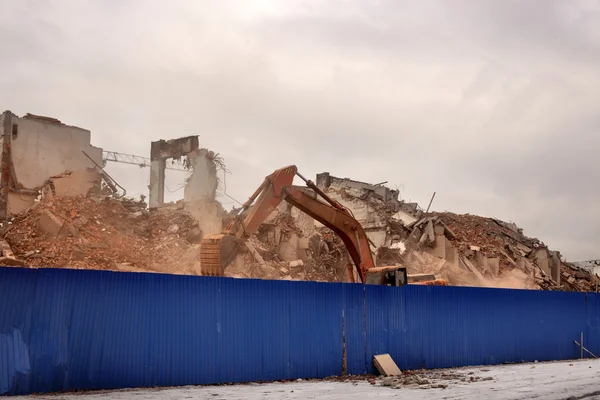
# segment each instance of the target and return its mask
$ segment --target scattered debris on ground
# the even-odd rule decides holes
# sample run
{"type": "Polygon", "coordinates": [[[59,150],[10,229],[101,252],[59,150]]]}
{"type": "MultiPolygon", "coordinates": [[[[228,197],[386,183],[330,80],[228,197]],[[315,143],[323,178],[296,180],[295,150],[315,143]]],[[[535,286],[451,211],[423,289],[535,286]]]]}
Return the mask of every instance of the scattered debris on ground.
{"type": "Polygon", "coordinates": [[[493,377],[481,377],[474,374],[474,372],[461,372],[458,370],[423,370],[419,371],[404,371],[401,375],[385,377],[379,380],[379,385],[389,387],[396,389],[409,388],[430,389],[445,389],[451,384],[466,384],[475,382],[493,380],[493,377]]]}

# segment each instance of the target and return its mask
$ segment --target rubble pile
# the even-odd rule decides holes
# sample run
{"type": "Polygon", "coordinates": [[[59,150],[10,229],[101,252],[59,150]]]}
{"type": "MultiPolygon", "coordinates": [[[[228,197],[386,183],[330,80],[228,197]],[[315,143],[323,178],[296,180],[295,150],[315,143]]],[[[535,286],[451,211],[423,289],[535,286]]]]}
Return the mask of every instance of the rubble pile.
{"type": "MultiPolygon", "coordinates": [[[[449,213],[424,213],[416,203],[406,203],[397,199],[398,193],[382,186],[329,177],[328,186],[322,188],[326,195],[342,204],[361,224],[368,236],[376,266],[401,265],[407,268],[410,284],[417,275],[427,274],[446,280],[449,285],[575,291],[598,291],[600,279],[588,270],[565,261],[557,251],[552,251],[540,240],[527,237],[517,225],[493,218],[449,213]]],[[[27,210],[15,216],[0,229],[3,264],[42,267],[160,272],[179,274],[201,275],[200,243],[204,233],[217,233],[221,228],[222,219],[202,225],[204,212],[191,213],[183,202],[170,204],[149,212],[144,201],[91,194],[87,196],[47,196],[27,210]]],[[[225,270],[225,277],[345,282],[350,281],[349,258],[344,244],[334,232],[287,204],[283,202],[241,247],[242,251],[225,270]]],[[[237,211],[224,217],[225,221],[235,218],[237,211]]],[[[354,271],[354,281],[359,279],[354,271]]]]}
{"type": "Polygon", "coordinates": [[[453,233],[452,242],[459,252],[465,259],[475,263],[484,256],[493,259],[498,259],[500,275],[510,273],[516,269],[520,270],[534,279],[538,287],[545,290],[585,291],[596,291],[600,280],[596,275],[563,260],[559,252],[550,251],[544,243],[538,239],[525,236],[522,229],[513,223],[509,223],[493,218],[486,218],[469,214],[461,215],[447,213],[434,213],[453,233]]]}
{"type": "Polygon", "coordinates": [[[3,228],[3,235],[18,259],[23,259],[29,268],[45,267],[131,271],[148,271],[174,273],[195,273],[199,245],[194,244],[203,236],[196,221],[181,209],[148,213],[145,202],[126,199],[119,200],[108,197],[78,197],[55,197],[48,201],[41,201],[27,211],[13,217],[3,228]]]}
{"type": "MultiPolygon", "coordinates": [[[[411,275],[430,274],[447,281],[449,285],[575,291],[596,291],[600,280],[597,276],[564,260],[557,251],[552,251],[540,240],[527,237],[516,224],[468,214],[438,213],[425,214],[415,203],[406,203],[397,199],[397,192],[381,186],[330,177],[328,186],[321,188],[328,196],[345,206],[363,226],[369,238],[377,266],[402,265],[406,267],[411,283],[411,275]]],[[[340,281],[348,281],[347,258],[344,246],[332,232],[313,220],[310,226],[295,211],[280,207],[279,214],[293,216],[298,226],[294,226],[288,217],[269,220],[252,240],[267,265],[265,276],[275,279],[298,279],[340,281]],[[286,261],[282,247],[291,246],[296,248],[296,259],[286,261]],[[303,266],[293,274],[285,263],[303,266]],[[280,240],[280,232],[287,232],[289,236],[280,240]]],[[[255,256],[245,261],[256,264],[255,256]]]]}
{"type": "Polygon", "coordinates": [[[559,290],[583,292],[598,292],[600,288],[600,278],[596,275],[585,269],[570,263],[566,263],[561,266],[561,284],[560,286],[550,279],[544,278],[540,283],[540,288],[547,290],[559,290]]]}
{"type": "MultiPolygon", "coordinates": [[[[466,384],[483,381],[492,381],[493,377],[489,376],[483,377],[475,374],[475,372],[466,372],[435,370],[428,371],[422,370],[420,371],[403,371],[401,375],[395,376],[385,377],[378,381],[381,386],[390,387],[394,389],[410,388],[427,389],[445,389],[451,384],[455,385],[466,384]]],[[[490,370],[481,369],[482,373],[490,370]]]]}
{"type": "Polygon", "coordinates": [[[288,213],[277,213],[275,217],[268,222],[261,225],[257,233],[251,236],[246,243],[245,250],[225,271],[226,276],[238,278],[251,278],[285,280],[301,280],[327,282],[347,281],[347,261],[348,257],[344,246],[340,239],[331,231],[324,227],[319,229],[308,238],[303,237],[303,232],[296,224],[294,218],[288,213]],[[287,261],[289,248],[294,252],[293,259],[287,261]]]}

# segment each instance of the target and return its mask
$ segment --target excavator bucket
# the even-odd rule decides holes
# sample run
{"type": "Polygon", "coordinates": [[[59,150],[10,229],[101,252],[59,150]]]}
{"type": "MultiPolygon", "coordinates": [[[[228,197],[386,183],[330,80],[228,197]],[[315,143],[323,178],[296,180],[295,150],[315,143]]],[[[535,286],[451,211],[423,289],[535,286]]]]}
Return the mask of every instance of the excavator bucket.
{"type": "Polygon", "coordinates": [[[241,242],[237,237],[229,234],[211,234],[204,237],[201,243],[200,255],[200,259],[202,275],[218,276],[222,276],[226,267],[232,262],[239,251],[241,242]]]}

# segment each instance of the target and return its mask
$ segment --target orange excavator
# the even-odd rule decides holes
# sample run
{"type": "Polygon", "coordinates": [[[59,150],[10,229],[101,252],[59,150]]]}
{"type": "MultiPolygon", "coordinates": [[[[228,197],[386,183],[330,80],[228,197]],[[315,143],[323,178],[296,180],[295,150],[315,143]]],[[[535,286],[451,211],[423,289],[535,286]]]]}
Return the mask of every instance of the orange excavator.
{"type": "MultiPolygon", "coordinates": [[[[349,264],[349,274],[351,282],[354,282],[354,266],[362,283],[392,286],[402,286],[409,283],[405,267],[396,266],[376,267],[369,245],[369,240],[363,228],[348,209],[325,193],[311,181],[306,179],[297,171],[297,167],[293,165],[277,170],[266,178],[262,184],[242,207],[234,220],[219,234],[206,235],[201,242],[201,267],[204,275],[222,276],[225,269],[233,260],[237,254],[243,241],[256,231],[260,225],[279,205],[282,201],[286,201],[332,230],[340,237],[346,247],[353,264],[349,264]],[[295,175],[306,183],[305,187],[292,185],[295,175]],[[318,200],[316,195],[320,196],[325,202],[318,200]]],[[[422,280],[414,284],[437,285],[446,285],[444,280],[422,280]]]]}

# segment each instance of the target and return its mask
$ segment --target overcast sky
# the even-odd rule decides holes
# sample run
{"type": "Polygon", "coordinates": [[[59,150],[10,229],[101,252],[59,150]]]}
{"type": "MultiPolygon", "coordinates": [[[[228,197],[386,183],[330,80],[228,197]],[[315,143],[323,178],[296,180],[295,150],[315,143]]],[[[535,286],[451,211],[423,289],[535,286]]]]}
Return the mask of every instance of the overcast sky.
{"type": "MultiPolygon", "coordinates": [[[[149,141],[198,134],[201,145],[221,154],[228,165],[227,194],[243,202],[272,170],[293,163],[311,178],[319,171],[370,182],[390,181],[388,186],[400,188],[402,198],[426,205],[434,190],[437,194],[433,209],[493,216],[515,223],[571,260],[600,258],[600,160],[600,1],[506,0],[403,1],[399,0],[255,0],[251,1],[155,0],[0,0],[0,39],[4,48],[0,64],[0,104],[20,116],[28,112],[56,117],[65,123],[91,129],[93,145],[120,152],[149,156],[149,141]]],[[[150,172],[133,166],[111,165],[108,170],[134,194],[145,190],[150,172]]],[[[184,177],[177,173],[168,175],[172,192],[184,177]]]]}

